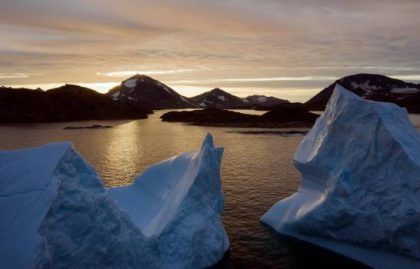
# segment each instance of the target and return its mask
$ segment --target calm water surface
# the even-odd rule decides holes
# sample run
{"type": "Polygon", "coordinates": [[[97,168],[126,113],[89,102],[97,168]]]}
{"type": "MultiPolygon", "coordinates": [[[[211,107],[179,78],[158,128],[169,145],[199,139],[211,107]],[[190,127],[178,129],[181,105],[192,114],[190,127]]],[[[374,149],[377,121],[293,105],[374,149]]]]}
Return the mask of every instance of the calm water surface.
{"type": "MultiPolygon", "coordinates": [[[[229,264],[231,268],[289,268],[304,267],[306,258],[311,253],[317,253],[315,258],[330,259],[334,255],[322,253],[312,247],[299,245],[296,249],[296,245],[282,238],[260,223],[259,219],[264,212],[277,201],[288,196],[299,188],[299,174],[292,164],[292,157],[303,136],[284,136],[272,134],[246,134],[234,133],[245,129],[203,127],[191,126],[179,123],[162,123],[158,117],[166,111],[159,111],[145,120],[125,121],[100,121],[38,124],[6,125],[0,126],[0,149],[12,149],[40,145],[54,141],[72,141],[77,149],[99,172],[107,186],[118,186],[131,183],[134,177],[150,165],[186,151],[199,148],[206,132],[213,133],[216,145],[225,147],[222,169],[222,178],[225,197],[225,208],[223,219],[231,244],[229,264]],[[62,130],[67,126],[86,126],[93,124],[111,125],[115,128],[105,129],[62,130]]],[[[420,115],[410,116],[415,126],[420,129],[420,115]]],[[[337,258],[339,263],[344,259],[337,258]]],[[[316,266],[316,262],[311,265],[316,266]]]]}

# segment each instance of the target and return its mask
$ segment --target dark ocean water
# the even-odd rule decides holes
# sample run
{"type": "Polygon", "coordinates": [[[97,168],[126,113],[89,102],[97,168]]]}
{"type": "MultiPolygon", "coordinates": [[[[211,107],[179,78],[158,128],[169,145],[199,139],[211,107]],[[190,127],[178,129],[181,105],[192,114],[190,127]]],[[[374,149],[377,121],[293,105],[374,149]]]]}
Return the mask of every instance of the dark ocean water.
{"type": "MultiPolygon", "coordinates": [[[[0,126],[0,149],[12,149],[40,145],[55,141],[72,141],[77,149],[99,172],[107,186],[118,186],[131,183],[136,175],[149,166],[185,151],[198,149],[206,133],[210,132],[214,136],[215,144],[225,148],[222,169],[222,178],[225,197],[225,208],[223,219],[231,244],[230,253],[224,264],[225,267],[236,268],[316,268],[320,267],[353,268],[360,266],[343,257],[307,244],[279,236],[259,222],[261,215],[277,201],[294,193],[299,188],[299,173],[292,165],[292,157],[304,135],[297,134],[286,136],[273,133],[269,134],[254,132],[250,134],[243,133],[246,129],[200,127],[174,123],[165,123],[160,121],[159,116],[164,112],[160,111],[145,120],[125,121],[106,121],[36,124],[10,125],[0,126]],[[62,130],[67,126],[86,126],[93,124],[111,125],[115,128],[101,129],[62,130]]],[[[420,129],[420,115],[416,115],[411,117],[416,127],[420,129]]]]}

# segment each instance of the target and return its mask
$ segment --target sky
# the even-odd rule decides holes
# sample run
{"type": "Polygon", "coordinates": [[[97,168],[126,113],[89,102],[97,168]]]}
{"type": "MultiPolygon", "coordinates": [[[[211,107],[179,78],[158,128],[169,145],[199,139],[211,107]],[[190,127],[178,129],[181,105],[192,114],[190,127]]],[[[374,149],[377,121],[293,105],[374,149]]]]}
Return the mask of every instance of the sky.
{"type": "Polygon", "coordinates": [[[420,81],[420,0],[366,0],[362,1],[318,0],[168,0],[164,1],[122,0],[0,0],[0,85],[50,88],[66,83],[76,83],[103,92],[137,73],[148,75],[161,81],[187,97],[218,87],[243,97],[252,94],[263,94],[276,96],[294,101],[305,101],[340,77],[356,73],[378,73],[410,81],[420,81]]]}

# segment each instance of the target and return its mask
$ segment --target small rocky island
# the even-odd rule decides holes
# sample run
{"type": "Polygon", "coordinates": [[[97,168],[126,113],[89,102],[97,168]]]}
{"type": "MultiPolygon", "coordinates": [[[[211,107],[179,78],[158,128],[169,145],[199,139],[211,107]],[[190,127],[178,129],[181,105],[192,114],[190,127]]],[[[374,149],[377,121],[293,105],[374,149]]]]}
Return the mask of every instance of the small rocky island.
{"type": "Polygon", "coordinates": [[[319,115],[310,112],[303,104],[297,103],[290,103],[278,105],[272,110],[267,112],[262,115],[253,115],[215,108],[209,108],[201,110],[185,111],[173,111],[166,113],[161,116],[162,121],[171,122],[182,122],[194,125],[222,127],[239,127],[276,128],[299,127],[312,127],[316,119],[319,115]]]}
{"type": "Polygon", "coordinates": [[[65,130],[71,130],[88,129],[106,129],[111,128],[113,127],[109,125],[105,125],[95,124],[96,125],[82,126],[69,126],[62,128],[65,130]]]}

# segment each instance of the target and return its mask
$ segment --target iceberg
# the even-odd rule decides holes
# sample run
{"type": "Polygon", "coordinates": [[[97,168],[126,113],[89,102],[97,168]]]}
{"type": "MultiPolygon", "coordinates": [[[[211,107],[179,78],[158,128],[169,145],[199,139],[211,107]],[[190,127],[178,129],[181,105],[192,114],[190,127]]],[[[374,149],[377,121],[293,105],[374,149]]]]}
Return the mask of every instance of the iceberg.
{"type": "Polygon", "coordinates": [[[312,243],[349,257],[376,268],[420,268],[420,136],[409,120],[405,109],[393,104],[365,100],[337,85],[324,113],[316,122],[314,126],[301,143],[293,158],[294,164],[301,174],[301,186],[295,194],[278,202],[262,216],[261,221],[270,226],[279,233],[312,243]]]}
{"type": "Polygon", "coordinates": [[[198,268],[211,266],[221,260],[230,244],[220,218],[223,208],[223,199],[219,171],[223,149],[213,147],[212,137],[208,135],[201,149],[196,152],[183,154],[151,167],[130,186],[106,190],[98,173],[77,152],[70,143],[53,143],[31,149],[0,151],[0,263],[3,268],[198,268]]]}
{"type": "Polygon", "coordinates": [[[223,194],[221,190],[220,169],[223,148],[214,148],[212,136],[208,135],[205,140],[200,151],[183,154],[160,163],[148,169],[142,174],[136,178],[134,183],[128,186],[118,187],[108,190],[121,207],[128,213],[135,224],[147,238],[155,238],[158,243],[159,252],[169,268],[205,268],[213,265],[222,259],[229,246],[228,238],[220,218],[224,204],[223,194]]]}

